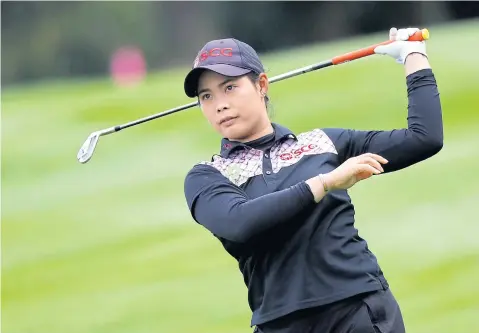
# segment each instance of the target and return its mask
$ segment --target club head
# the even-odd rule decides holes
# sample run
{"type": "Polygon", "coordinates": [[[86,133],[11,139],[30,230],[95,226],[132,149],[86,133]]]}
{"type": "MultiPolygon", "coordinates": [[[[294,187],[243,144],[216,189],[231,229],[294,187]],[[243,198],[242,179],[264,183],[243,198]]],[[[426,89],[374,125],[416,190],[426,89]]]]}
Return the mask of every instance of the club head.
{"type": "Polygon", "coordinates": [[[77,155],[77,158],[80,163],[84,163],[88,162],[91,158],[93,154],[101,133],[97,131],[90,134],[90,135],[86,140],[80,149],[77,155]]]}

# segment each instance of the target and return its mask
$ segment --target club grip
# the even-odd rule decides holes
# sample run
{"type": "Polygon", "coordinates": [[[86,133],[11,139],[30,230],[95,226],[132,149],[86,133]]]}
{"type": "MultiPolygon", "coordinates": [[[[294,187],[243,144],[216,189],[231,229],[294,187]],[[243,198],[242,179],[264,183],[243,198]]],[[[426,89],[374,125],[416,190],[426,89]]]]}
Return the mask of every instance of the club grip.
{"type": "Polygon", "coordinates": [[[422,29],[413,34],[408,40],[409,41],[421,41],[428,40],[429,38],[429,33],[428,29],[422,29]]]}
{"type": "MultiPolygon", "coordinates": [[[[340,64],[345,62],[354,60],[375,54],[374,50],[377,46],[389,44],[395,41],[391,40],[387,40],[387,41],[354,51],[335,57],[331,60],[334,65],[340,64]]],[[[423,29],[418,31],[409,38],[408,41],[423,41],[429,39],[429,33],[428,29],[423,29]]]]}

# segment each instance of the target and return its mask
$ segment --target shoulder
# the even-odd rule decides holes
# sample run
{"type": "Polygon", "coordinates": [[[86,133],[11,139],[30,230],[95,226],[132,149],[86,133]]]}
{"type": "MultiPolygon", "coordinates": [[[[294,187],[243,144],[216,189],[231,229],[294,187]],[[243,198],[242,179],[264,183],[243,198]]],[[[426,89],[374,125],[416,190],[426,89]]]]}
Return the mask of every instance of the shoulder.
{"type": "Polygon", "coordinates": [[[336,151],[343,148],[343,147],[351,138],[352,131],[346,128],[330,127],[326,128],[316,128],[310,131],[305,133],[304,135],[309,135],[315,137],[317,141],[322,142],[323,145],[331,145],[336,151]]]}
{"type": "Polygon", "coordinates": [[[307,131],[301,132],[297,135],[298,139],[301,138],[321,138],[328,139],[330,135],[334,133],[335,128],[314,128],[307,131]]]}
{"type": "Polygon", "coordinates": [[[227,159],[219,155],[214,155],[210,161],[200,161],[191,168],[186,177],[187,181],[194,177],[201,177],[215,180],[216,181],[226,181],[237,186],[241,186],[250,178],[261,174],[262,170],[261,167],[262,159],[261,152],[257,150],[244,150],[233,152],[227,159]]]}
{"type": "Polygon", "coordinates": [[[345,130],[341,128],[313,128],[311,130],[299,133],[297,136],[297,141],[299,145],[309,144],[313,144],[315,147],[323,152],[337,153],[338,147],[338,143],[345,133],[345,130]]]}
{"type": "Polygon", "coordinates": [[[186,175],[184,179],[184,194],[188,203],[190,207],[198,195],[208,189],[212,184],[216,184],[224,182],[224,176],[220,173],[218,169],[214,168],[211,162],[204,161],[195,164],[190,168],[186,175]]]}
{"type": "Polygon", "coordinates": [[[213,161],[200,161],[194,164],[188,171],[185,177],[185,183],[191,182],[191,181],[199,178],[203,178],[208,179],[211,177],[217,177],[222,175],[221,170],[217,162],[213,161]]]}
{"type": "Polygon", "coordinates": [[[223,192],[228,190],[239,191],[239,186],[247,180],[244,169],[238,166],[233,159],[226,159],[216,154],[211,161],[201,161],[193,165],[187,173],[184,180],[184,193],[189,206],[192,207],[194,201],[201,195],[209,195],[218,191],[223,192]]]}
{"type": "Polygon", "coordinates": [[[223,176],[227,176],[229,170],[228,166],[232,164],[233,160],[224,158],[219,155],[213,155],[210,161],[200,161],[196,163],[191,167],[186,176],[186,179],[190,178],[194,176],[209,175],[223,176]]]}
{"type": "Polygon", "coordinates": [[[315,128],[310,131],[305,133],[313,133],[318,136],[324,136],[330,139],[331,140],[333,140],[340,136],[345,134],[348,130],[348,129],[343,128],[331,127],[328,127],[324,128],[315,128]]]}
{"type": "Polygon", "coordinates": [[[210,161],[200,161],[193,165],[186,175],[185,180],[185,184],[201,181],[202,183],[224,181],[230,181],[235,183],[235,176],[241,169],[240,165],[241,159],[235,158],[236,155],[229,158],[224,158],[219,155],[214,155],[210,161]]]}

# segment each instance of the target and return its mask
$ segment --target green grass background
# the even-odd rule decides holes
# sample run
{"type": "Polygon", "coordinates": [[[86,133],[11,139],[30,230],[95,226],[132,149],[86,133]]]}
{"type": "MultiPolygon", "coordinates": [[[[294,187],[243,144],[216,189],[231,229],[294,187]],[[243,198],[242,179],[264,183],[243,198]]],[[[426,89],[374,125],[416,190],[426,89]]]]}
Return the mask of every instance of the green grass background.
{"type": "MultiPolygon", "coordinates": [[[[183,178],[194,163],[208,158],[219,149],[219,137],[211,130],[198,109],[192,109],[102,138],[91,161],[84,165],[77,162],[76,155],[82,143],[92,131],[119,124],[190,102],[183,94],[182,83],[187,67],[151,74],[142,86],[132,89],[118,89],[108,79],[47,82],[2,90],[2,333],[120,333],[249,332],[250,311],[247,305],[247,291],[235,261],[224,252],[219,242],[191,219],[183,195],[183,178]]],[[[431,37],[427,47],[441,95],[445,128],[445,146],[438,155],[413,167],[358,184],[350,192],[357,211],[357,227],[376,255],[402,308],[408,332],[425,333],[479,332],[477,317],[479,313],[479,219],[476,211],[479,203],[479,68],[476,55],[479,25],[478,20],[454,25],[430,27],[431,37]]],[[[407,98],[403,67],[387,57],[376,56],[272,84],[270,94],[274,108],[274,120],[300,132],[316,127],[336,126],[360,129],[391,129],[406,126],[407,98]]],[[[271,76],[383,40],[384,34],[262,55],[271,76]]]]}

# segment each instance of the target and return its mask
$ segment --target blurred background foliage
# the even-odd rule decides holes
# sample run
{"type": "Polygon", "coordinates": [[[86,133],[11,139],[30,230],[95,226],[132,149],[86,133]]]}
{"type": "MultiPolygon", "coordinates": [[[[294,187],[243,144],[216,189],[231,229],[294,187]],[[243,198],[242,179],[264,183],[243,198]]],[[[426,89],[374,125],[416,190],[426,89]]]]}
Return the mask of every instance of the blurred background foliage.
{"type": "Polygon", "coordinates": [[[122,45],[135,45],[143,51],[150,69],[160,69],[192,62],[195,54],[207,40],[232,36],[255,46],[258,52],[265,52],[317,42],[330,41],[389,29],[392,24],[396,26],[415,26],[419,23],[424,25],[479,16],[479,1],[426,1],[422,2],[406,1],[395,2],[387,1],[288,2],[276,1],[255,2],[251,1],[165,1],[40,1],[2,1],[2,86],[45,78],[52,78],[76,76],[100,76],[107,73],[111,54],[122,45]]]}

